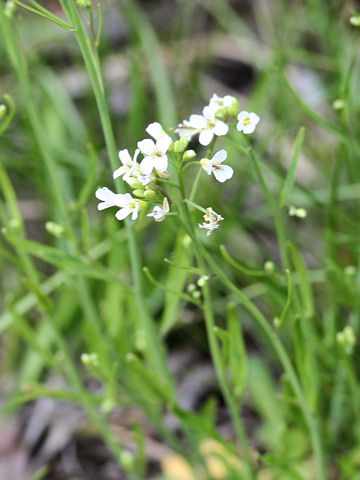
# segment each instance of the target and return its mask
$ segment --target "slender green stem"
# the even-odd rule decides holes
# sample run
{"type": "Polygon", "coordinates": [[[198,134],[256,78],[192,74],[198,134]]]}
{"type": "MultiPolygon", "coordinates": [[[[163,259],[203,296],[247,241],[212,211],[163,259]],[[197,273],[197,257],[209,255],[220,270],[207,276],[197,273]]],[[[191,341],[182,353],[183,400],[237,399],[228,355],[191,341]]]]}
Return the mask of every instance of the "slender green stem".
{"type": "MultiPolygon", "coordinates": [[[[214,316],[212,308],[210,286],[206,283],[203,288],[203,308],[206,328],[210,350],[222,393],[227,404],[234,423],[234,427],[241,444],[243,450],[243,454],[248,466],[250,478],[255,478],[254,466],[252,461],[246,433],[239,411],[236,401],[231,393],[226,380],[225,372],[223,367],[220,349],[214,330],[215,326],[214,316]]],[[[185,189],[182,173],[179,167],[178,174],[181,194],[183,201],[181,211],[183,218],[183,222],[188,225],[193,241],[194,250],[198,265],[201,270],[206,268],[205,262],[197,241],[194,226],[187,204],[189,202],[186,198],[185,189]]]]}
{"type": "Polygon", "coordinates": [[[269,204],[274,217],[276,231],[280,252],[282,263],[284,269],[289,269],[289,262],[286,243],[286,236],[284,226],[280,209],[271,192],[267,185],[260,168],[254,150],[249,146],[248,152],[253,164],[255,171],[269,204]]]}
{"type": "Polygon", "coordinates": [[[316,460],[318,475],[318,480],[326,480],[325,470],[322,445],[318,420],[310,409],[308,405],[299,381],[288,355],[275,331],[271,327],[258,308],[231,282],[204,247],[199,243],[198,245],[202,254],[206,261],[213,271],[219,278],[226,287],[236,295],[244,306],[254,318],[267,337],[275,351],[288,377],[301,409],[308,427],[316,460]]]}
{"type": "MultiPolygon", "coordinates": [[[[101,72],[89,38],[74,2],[67,0],[60,0],[61,5],[68,16],[71,22],[76,28],[75,36],[80,47],[93,89],[99,113],[106,144],[108,150],[110,163],[114,171],[118,166],[118,158],[116,145],[109,112],[105,96],[103,82],[101,72]]],[[[141,260],[134,232],[130,221],[125,221],[126,226],[131,267],[133,276],[134,290],[137,308],[139,313],[139,317],[146,335],[148,344],[148,359],[153,365],[156,371],[172,391],[174,391],[172,381],[166,363],[164,348],[161,343],[153,321],[144,302],[143,287],[143,279],[141,267],[141,260]]],[[[116,191],[119,193],[124,193],[125,189],[124,185],[120,183],[116,183],[116,191]]]]}

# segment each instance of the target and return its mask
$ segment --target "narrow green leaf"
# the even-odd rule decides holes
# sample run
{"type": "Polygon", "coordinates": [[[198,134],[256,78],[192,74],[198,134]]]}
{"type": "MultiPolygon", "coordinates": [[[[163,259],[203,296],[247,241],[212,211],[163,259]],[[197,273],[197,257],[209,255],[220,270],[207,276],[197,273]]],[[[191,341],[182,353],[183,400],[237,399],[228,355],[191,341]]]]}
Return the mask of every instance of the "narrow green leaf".
{"type": "Polygon", "coordinates": [[[301,127],[298,132],[295,142],[294,149],[289,169],[284,184],[283,188],[280,194],[280,207],[282,208],[287,204],[289,196],[292,191],[294,185],[296,173],[297,169],[298,161],[302,148],[305,136],[305,128],[301,127]]]}
{"type": "Polygon", "coordinates": [[[227,312],[227,326],[229,334],[229,361],[231,374],[233,383],[234,393],[237,398],[241,398],[244,392],[246,384],[248,367],[247,354],[240,322],[237,314],[235,305],[229,304],[227,312]]]}
{"type": "Polygon", "coordinates": [[[29,1],[35,8],[29,6],[18,0],[13,0],[16,4],[29,11],[49,20],[54,23],[63,28],[69,31],[74,31],[75,29],[71,25],[50,12],[35,1],[29,0],[29,1]]]}
{"type": "Polygon", "coordinates": [[[289,248],[291,255],[292,261],[296,271],[299,284],[299,290],[303,305],[305,318],[310,318],[314,316],[315,311],[313,293],[312,287],[309,276],[309,272],[307,267],[298,249],[294,244],[290,243],[289,248]]]}

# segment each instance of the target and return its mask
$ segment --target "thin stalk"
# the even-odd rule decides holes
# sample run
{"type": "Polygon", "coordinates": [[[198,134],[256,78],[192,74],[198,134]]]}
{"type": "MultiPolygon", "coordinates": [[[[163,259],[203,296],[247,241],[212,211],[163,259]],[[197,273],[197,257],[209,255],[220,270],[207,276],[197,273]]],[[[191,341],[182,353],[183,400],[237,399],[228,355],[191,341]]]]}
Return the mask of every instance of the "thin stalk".
{"type": "MultiPolygon", "coordinates": [[[[220,349],[214,330],[215,326],[214,316],[212,307],[210,287],[206,282],[203,288],[203,308],[206,328],[212,360],[213,360],[222,393],[227,404],[233,421],[235,430],[241,444],[243,450],[243,454],[248,466],[250,477],[255,478],[254,466],[252,461],[246,433],[236,402],[233,397],[227,384],[225,372],[223,367],[220,349]]],[[[195,233],[195,228],[187,205],[184,182],[180,169],[178,169],[178,175],[181,193],[183,201],[182,208],[182,213],[185,218],[183,221],[188,224],[192,234],[194,250],[198,265],[201,270],[206,268],[205,262],[197,243],[195,233]]]]}
{"type": "MultiPolygon", "coordinates": [[[[75,36],[81,51],[93,89],[99,113],[109,157],[111,167],[114,171],[118,166],[118,154],[108,108],[105,96],[104,87],[101,72],[96,57],[86,30],[82,22],[74,2],[67,0],[60,0],[61,5],[68,16],[72,24],[76,27],[75,36]]],[[[135,298],[140,320],[146,335],[149,351],[148,358],[163,381],[173,392],[174,390],[171,378],[166,363],[165,353],[161,343],[154,323],[143,300],[145,297],[143,293],[143,280],[140,255],[133,229],[129,221],[125,221],[125,227],[127,232],[130,261],[133,278],[135,298]]],[[[125,193],[123,184],[116,182],[116,189],[117,193],[125,193]]]]}
{"type": "MultiPolygon", "coordinates": [[[[265,334],[275,351],[288,377],[293,390],[304,416],[309,431],[317,466],[318,476],[318,480],[326,480],[326,477],[322,445],[318,420],[313,413],[308,405],[295,371],[288,355],[275,331],[271,327],[261,312],[228,278],[199,241],[198,246],[202,255],[208,264],[224,285],[237,296],[244,306],[254,318],[265,334]]],[[[197,241],[195,237],[192,240],[197,241]]]]}
{"type": "Polygon", "coordinates": [[[248,154],[251,159],[257,176],[264,192],[271,209],[275,222],[275,226],[279,247],[282,263],[284,270],[289,269],[289,262],[286,243],[286,236],[283,222],[281,213],[277,203],[274,198],[270,190],[267,185],[257,161],[256,155],[253,149],[249,145],[248,154]]]}

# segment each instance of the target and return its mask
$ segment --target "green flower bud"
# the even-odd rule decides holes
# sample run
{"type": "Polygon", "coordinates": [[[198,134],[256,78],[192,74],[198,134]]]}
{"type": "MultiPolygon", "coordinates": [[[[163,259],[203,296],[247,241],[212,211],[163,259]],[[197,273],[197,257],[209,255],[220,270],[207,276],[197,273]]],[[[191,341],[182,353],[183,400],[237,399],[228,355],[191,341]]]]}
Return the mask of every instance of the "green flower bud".
{"type": "Polygon", "coordinates": [[[189,161],[196,157],[196,154],[194,150],[186,150],[183,155],[183,160],[185,161],[189,161]]]}
{"type": "Polygon", "coordinates": [[[349,22],[350,20],[350,24],[354,26],[359,27],[360,25],[360,15],[355,15],[357,16],[351,16],[349,22]]]}
{"type": "Polygon", "coordinates": [[[0,122],[5,118],[7,111],[7,107],[3,104],[1,104],[0,107],[0,122]]]}
{"type": "Polygon", "coordinates": [[[87,8],[91,7],[91,0],[76,0],[77,5],[81,8],[87,8]]]}
{"type": "Polygon", "coordinates": [[[105,414],[109,414],[113,412],[113,411],[116,407],[116,401],[111,397],[106,397],[103,401],[100,406],[101,412],[105,414]]]}
{"type": "Polygon", "coordinates": [[[16,5],[13,1],[9,0],[8,0],[5,5],[4,13],[6,17],[10,19],[12,18],[14,14],[16,9],[16,5]]]}
{"type": "Polygon", "coordinates": [[[139,209],[142,210],[148,207],[146,206],[148,205],[146,201],[140,200],[136,200],[139,205],[139,209]]]}
{"type": "Polygon", "coordinates": [[[143,189],[135,189],[133,192],[134,195],[141,198],[144,198],[145,194],[143,189]]]}
{"type": "Polygon", "coordinates": [[[208,275],[202,275],[199,279],[198,278],[197,285],[202,288],[205,284],[208,281],[209,277],[208,275]]]}
{"type": "Polygon", "coordinates": [[[187,248],[191,245],[192,241],[191,237],[189,235],[185,235],[182,242],[184,247],[187,248]]]}
{"type": "Polygon", "coordinates": [[[59,238],[60,237],[62,237],[65,233],[65,228],[63,225],[55,223],[55,222],[48,221],[45,225],[46,230],[52,235],[59,238]]]}
{"type": "Polygon", "coordinates": [[[269,274],[274,272],[275,270],[275,264],[271,261],[269,260],[265,262],[264,266],[264,270],[269,274]]]}
{"type": "Polygon", "coordinates": [[[188,285],[187,289],[189,293],[192,293],[196,291],[196,285],[192,283],[188,285]]]}
{"type": "Polygon", "coordinates": [[[344,350],[346,354],[351,355],[356,344],[356,339],[354,331],[352,327],[347,325],[344,329],[336,334],[336,339],[339,346],[344,350]]]}
{"type": "Polygon", "coordinates": [[[147,347],[147,342],[145,334],[143,330],[140,329],[136,331],[135,335],[135,339],[134,343],[137,350],[141,352],[145,351],[147,347]]]}
{"type": "Polygon", "coordinates": [[[281,324],[280,319],[277,317],[276,316],[273,320],[273,324],[275,328],[279,328],[281,324]]]}
{"type": "Polygon", "coordinates": [[[332,105],[333,109],[337,111],[342,110],[345,106],[346,105],[345,101],[339,98],[335,100],[334,101],[332,105]]]}
{"type": "Polygon", "coordinates": [[[150,200],[154,198],[157,194],[155,190],[151,189],[146,189],[144,193],[144,197],[146,200],[150,200]]]}
{"type": "Polygon", "coordinates": [[[240,109],[239,102],[237,98],[234,98],[233,104],[229,107],[227,107],[227,114],[232,117],[237,117],[238,113],[239,115],[240,109]]]}
{"type": "Polygon", "coordinates": [[[91,367],[95,368],[99,367],[99,363],[98,356],[96,353],[92,353],[88,354],[89,353],[82,353],[80,359],[81,357],[81,362],[82,362],[84,366],[91,368],[91,367]]]}
{"type": "Polygon", "coordinates": [[[202,293],[198,290],[197,290],[193,292],[192,295],[194,299],[196,299],[200,298],[201,294],[202,293]]]}
{"type": "Polygon", "coordinates": [[[21,221],[19,219],[13,218],[9,220],[9,225],[12,230],[19,230],[21,226],[21,221]]]}
{"type": "Polygon", "coordinates": [[[344,273],[348,276],[354,276],[356,273],[356,267],[352,265],[349,265],[344,268],[344,273]]]}
{"type": "Polygon", "coordinates": [[[131,188],[136,189],[143,189],[144,187],[140,182],[136,181],[135,181],[131,183],[131,188]]]}
{"type": "Polygon", "coordinates": [[[123,450],[120,454],[120,461],[123,466],[128,469],[130,469],[133,467],[134,463],[134,459],[133,455],[129,452],[125,450],[123,450]]]}

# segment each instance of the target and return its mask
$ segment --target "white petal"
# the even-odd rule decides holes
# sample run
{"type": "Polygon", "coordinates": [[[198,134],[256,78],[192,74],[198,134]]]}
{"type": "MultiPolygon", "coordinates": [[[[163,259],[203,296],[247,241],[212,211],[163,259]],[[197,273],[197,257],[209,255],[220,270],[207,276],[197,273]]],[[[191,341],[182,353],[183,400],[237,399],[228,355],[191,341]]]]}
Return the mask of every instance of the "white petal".
{"type": "Polygon", "coordinates": [[[227,158],[227,154],[226,150],[223,149],[217,152],[216,152],[212,158],[212,162],[216,162],[221,163],[227,158]]]}
{"type": "Polygon", "coordinates": [[[163,171],[167,169],[168,165],[168,159],[166,155],[163,155],[165,156],[153,158],[153,166],[154,166],[156,170],[160,170],[163,171]]]}
{"type": "Polygon", "coordinates": [[[203,109],[203,112],[202,112],[205,119],[212,121],[214,121],[215,117],[215,113],[214,109],[209,106],[205,106],[203,109]]]}
{"type": "Polygon", "coordinates": [[[152,171],[154,167],[154,163],[153,162],[154,158],[149,156],[147,156],[141,161],[140,166],[141,169],[144,174],[150,174],[152,171]]]}
{"type": "Polygon", "coordinates": [[[104,201],[111,202],[116,198],[116,194],[106,187],[102,187],[102,188],[97,189],[95,193],[96,198],[97,198],[104,201]]]}
{"type": "Polygon", "coordinates": [[[136,163],[137,161],[138,155],[140,154],[140,150],[138,147],[135,151],[133,159],[133,162],[136,163]]]}
{"type": "Polygon", "coordinates": [[[129,202],[133,201],[131,194],[127,193],[125,194],[117,194],[116,203],[117,206],[122,207],[126,207],[129,203],[129,202]]]}
{"type": "Polygon", "coordinates": [[[126,149],[124,149],[118,152],[120,153],[118,154],[119,158],[123,165],[132,164],[132,159],[130,155],[128,150],[126,149]]]}
{"type": "Polygon", "coordinates": [[[137,145],[138,147],[144,155],[151,155],[156,149],[156,147],[154,141],[149,139],[145,139],[143,140],[138,142],[137,145]]]}
{"type": "Polygon", "coordinates": [[[206,146],[210,144],[213,138],[214,134],[212,130],[204,130],[200,133],[199,138],[199,143],[204,146],[206,146]]]}
{"type": "Polygon", "coordinates": [[[248,116],[249,116],[249,112],[245,111],[243,111],[238,114],[237,118],[239,122],[243,122],[244,119],[248,116]]]}
{"type": "Polygon", "coordinates": [[[208,175],[211,175],[213,170],[213,161],[209,161],[206,168],[206,171],[208,175]]]}
{"type": "Polygon", "coordinates": [[[229,126],[225,123],[219,120],[215,123],[214,131],[215,135],[220,136],[225,135],[227,134],[229,130],[229,126]]]}
{"type": "Polygon", "coordinates": [[[99,211],[103,210],[110,207],[114,206],[114,203],[110,202],[102,202],[100,203],[99,203],[97,207],[99,211]]]}
{"type": "Polygon", "coordinates": [[[167,214],[169,211],[169,203],[167,197],[164,197],[163,202],[163,208],[164,214],[167,214]]]}
{"type": "Polygon", "coordinates": [[[244,134],[250,134],[254,132],[256,127],[256,124],[251,124],[247,126],[243,126],[242,130],[244,134]]]}
{"type": "Polygon", "coordinates": [[[127,169],[124,165],[120,167],[113,172],[113,178],[115,179],[124,174],[125,172],[126,174],[127,169]]]}
{"type": "Polygon", "coordinates": [[[201,115],[194,114],[190,116],[189,121],[187,126],[197,129],[205,128],[207,126],[207,122],[205,118],[201,115]]]}
{"type": "Polygon", "coordinates": [[[223,165],[221,169],[215,169],[213,172],[216,179],[217,180],[221,183],[223,183],[227,180],[231,178],[233,175],[233,170],[230,166],[224,165],[223,165]]]}
{"type": "Polygon", "coordinates": [[[168,150],[172,142],[172,141],[171,137],[167,135],[163,135],[156,143],[156,148],[163,153],[166,153],[168,150]]]}
{"type": "Polygon", "coordinates": [[[126,218],[131,212],[129,208],[127,207],[125,207],[123,208],[117,212],[116,212],[115,216],[118,220],[122,220],[126,218]]]}
{"type": "Polygon", "coordinates": [[[138,218],[139,206],[137,202],[136,205],[136,206],[132,213],[132,220],[136,220],[138,218]]]}
{"type": "Polygon", "coordinates": [[[146,127],[146,132],[156,140],[157,140],[162,136],[164,135],[164,131],[163,128],[159,122],[154,122],[150,124],[149,124],[147,128],[146,127]]]}

